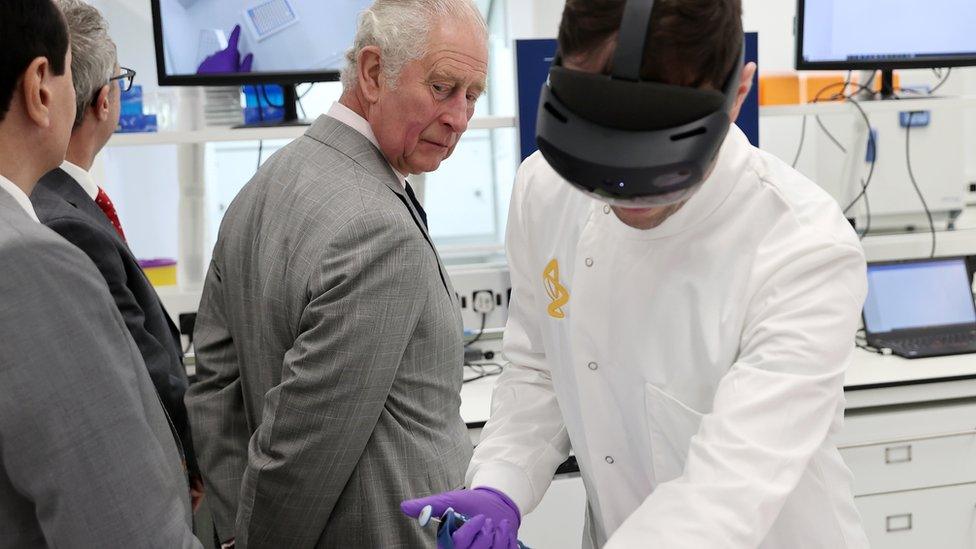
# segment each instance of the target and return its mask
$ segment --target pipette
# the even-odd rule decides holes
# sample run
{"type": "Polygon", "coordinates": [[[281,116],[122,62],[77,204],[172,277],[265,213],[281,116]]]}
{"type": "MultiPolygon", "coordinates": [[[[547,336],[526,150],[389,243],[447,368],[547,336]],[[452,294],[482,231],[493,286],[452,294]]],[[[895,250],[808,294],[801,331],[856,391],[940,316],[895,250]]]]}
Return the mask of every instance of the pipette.
{"type": "MultiPolygon", "coordinates": [[[[446,538],[445,541],[449,541],[454,533],[469,520],[466,516],[458,513],[451,508],[446,509],[444,513],[439,517],[433,516],[433,511],[432,506],[428,505],[422,509],[417,521],[421,527],[426,527],[433,522],[437,527],[439,539],[442,535],[446,538]]],[[[516,541],[518,549],[530,549],[520,541],[516,541]]]]}

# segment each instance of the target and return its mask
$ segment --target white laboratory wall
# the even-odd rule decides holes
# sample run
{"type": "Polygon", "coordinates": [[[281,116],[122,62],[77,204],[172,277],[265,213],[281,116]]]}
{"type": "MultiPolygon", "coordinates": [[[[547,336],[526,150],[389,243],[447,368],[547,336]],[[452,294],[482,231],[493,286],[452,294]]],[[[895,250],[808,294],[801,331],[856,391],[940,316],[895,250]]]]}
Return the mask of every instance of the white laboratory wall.
{"type": "Polygon", "coordinates": [[[557,33],[562,11],[565,4],[564,0],[542,0],[520,1],[510,1],[509,12],[510,27],[513,39],[550,38],[555,37],[557,33]]]}
{"type": "Polygon", "coordinates": [[[94,176],[115,204],[130,247],[139,259],[161,258],[177,259],[178,251],[179,188],[176,174],[176,146],[147,146],[143,147],[109,148],[104,151],[94,176]]]}
{"type": "Polygon", "coordinates": [[[460,241],[480,239],[486,235],[494,235],[496,228],[495,212],[497,205],[493,190],[495,180],[492,159],[492,148],[491,130],[473,130],[466,133],[452,157],[443,162],[435,174],[428,176],[425,191],[425,206],[430,222],[430,233],[435,240],[442,241],[448,239],[460,241]]]}

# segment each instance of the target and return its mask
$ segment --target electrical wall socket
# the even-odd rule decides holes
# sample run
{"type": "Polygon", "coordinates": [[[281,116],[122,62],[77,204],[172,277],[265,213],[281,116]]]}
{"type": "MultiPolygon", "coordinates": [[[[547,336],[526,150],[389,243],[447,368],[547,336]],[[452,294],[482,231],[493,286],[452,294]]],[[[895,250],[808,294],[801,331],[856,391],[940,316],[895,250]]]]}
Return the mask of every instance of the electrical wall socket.
{"type": "Polygon", "coordinates": [[[504,266],[482,267],[454,267],[448,269],[450,278],[458,295],[465,330],[476,331],[481,328],[482,314],[485,314],[485,329],[503,328],[507,322],[511,285],[508,269],[504,266]]]}
{"type": "Polygon", "coordinates": [[[473,292],[472,308],[476,314],[489,314],[496,308],[495,293],[491,290],[481,290],[473,292]]]}

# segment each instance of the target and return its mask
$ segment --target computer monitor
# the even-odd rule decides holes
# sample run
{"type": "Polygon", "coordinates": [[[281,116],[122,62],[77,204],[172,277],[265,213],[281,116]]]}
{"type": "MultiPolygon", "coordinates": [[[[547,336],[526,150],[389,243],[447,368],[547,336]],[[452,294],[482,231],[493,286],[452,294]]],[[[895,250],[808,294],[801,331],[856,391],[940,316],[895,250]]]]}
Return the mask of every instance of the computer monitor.
{"type": "Polygon", "coordinates": [[[796,69],[801,70],[883,70],[963,66],[976,66],[976,0],[929,0],[922,2],[911,0],[798,0],[796,32],[796,69]]]}
{"type": "Polygon", "coordinates": [[[151,0],[159,85],[208,86],[217,85],[284,84],[286,117],[294,117],[294,83],[336,81],[345,63],[345,52],[353,43],[359,14],[371,4],[372,0],[151,0]]]}
{"type": "Polygon", "coordinates": [[[976,325],[976,307],[973,296],[970,277],[965,258],[938,259],[872,263],[868,265],[868,293],[863,312],[866,332],[870,334],[878,334],[896,331],[963,325],[976,325]]]}

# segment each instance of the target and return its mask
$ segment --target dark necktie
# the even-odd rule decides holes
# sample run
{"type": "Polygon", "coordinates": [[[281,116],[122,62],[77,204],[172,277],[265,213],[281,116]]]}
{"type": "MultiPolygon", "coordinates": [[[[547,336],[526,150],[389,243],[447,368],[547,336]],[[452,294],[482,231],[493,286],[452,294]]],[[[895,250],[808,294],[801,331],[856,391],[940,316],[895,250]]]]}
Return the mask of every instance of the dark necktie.
{"type": "Polygon", "coordinates": [[[125,241],[125,236],[122,229],[117,213],[113,204],[103,189],[99,187],[99,190],[95,200],[97,206],[101,209],[115,229],[121,238],[125,241]]]}
{"type": "Polygon", "coordinates": [[[417,198],[409,182],[407,182],[405,186],[406,193],[408,197],[420,216],[425,228],[429,230],[426,213],[417,198]]]}

